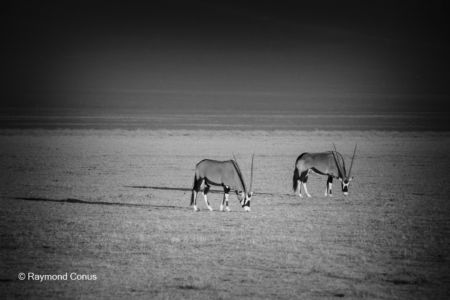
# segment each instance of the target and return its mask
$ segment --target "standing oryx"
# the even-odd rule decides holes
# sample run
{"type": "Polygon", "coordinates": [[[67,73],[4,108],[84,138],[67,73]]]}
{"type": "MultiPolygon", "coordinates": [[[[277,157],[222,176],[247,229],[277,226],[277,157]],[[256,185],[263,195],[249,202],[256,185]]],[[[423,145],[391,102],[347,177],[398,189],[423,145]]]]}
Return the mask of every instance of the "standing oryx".
{"type": "Polygon", "coordinates": [[[307,197],[311,197],[307,190],[306,184],[309,172],[314,172],[328,177],[325,193],[325,196],[329,195],[332,196],[332,184],[333,178],[338,178],[341,182],[343,194],[348,195],[348,190],[349,184],[352,179],[351,172],[356,152],[357,146],[355,146],[349,170],[347,172],[343,156],[337,152],[335,145],[333,143],[334,151],[315,153],[303,153],[296,160],[293,178],[293,190],[302,198],[300,182],[303,186],[307,197]]]}
{"type": "Polygon", "coordinates": [[[223,211],[225,202],[226,207],[226,211],[230,211],[228,204],[229,190],[234,189],[242,206],[246,211],[250,211],[250,201],[252,196],[253,166],[254,154],[252,156],[250,186],[249,190],[246,187],[242,173],[236,159],[224,161],[219,161],[207,159],[202,160],[196,165],[194,181],[190,205],[194,205],[194,211],[198,211],[196,203],[197,194],[203,184],[205,185],[203,192],[205,202],[209,210],[213,211],[207,199],[207,194],[210,188],[210,185],[221,186],[224,188],[224,196],[219,210],[223,211]]]}

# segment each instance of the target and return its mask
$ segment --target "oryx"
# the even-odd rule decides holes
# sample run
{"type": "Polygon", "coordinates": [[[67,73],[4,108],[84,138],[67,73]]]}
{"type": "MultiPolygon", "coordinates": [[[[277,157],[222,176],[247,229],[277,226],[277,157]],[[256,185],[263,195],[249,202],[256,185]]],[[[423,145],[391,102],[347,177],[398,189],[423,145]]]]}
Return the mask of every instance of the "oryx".
{"type": "Polygon", "coordinates": [[[236,158],[231,160],[221,161],[205,159],[196,164],[194,181],[190,205],[193,205],[194,211],[198,211],[196,203],[197,195],[203,185],[204,185],[203,192],[205,202],[209,210],[213,210],[208,201],[207,194],[211,186],[209,185],[222,186],[224,190],[224,196],[220,206],[220,211],[223,211],[225,203],[225,207],[226,211],[230,211],[228,204],[228,199],[230,190],[235,190],[237,197],[245,211],[250,211],[250,201],[253,194],[252,190],[253,172],[253,165],[254,155],[252,155],[250,185],[249,189],[247,189],[243,176],[236,158]]]}
{"type": "Polygon", "coordinates": [[[332,196],[332,185],[333,177],[341,181],[342,190],[345,196],[348,194],[348,190],[349,184],[353,177],[351,177],[351,172],[356,152],[357,146],[355,146],[349,170],[347,172],[343,156],[337,151],[335,146],[333,143],[334,151],[315,153],[304,153],[299,156],[296,161],[293,178],[293,190],[302,198],[300,183],[303,185],[307,197],[311,197],[307,190],[306,183],[308,178],[308,174],[312,172],[323,175],[328,176],[325,193],[325,196],[332,196]]]}

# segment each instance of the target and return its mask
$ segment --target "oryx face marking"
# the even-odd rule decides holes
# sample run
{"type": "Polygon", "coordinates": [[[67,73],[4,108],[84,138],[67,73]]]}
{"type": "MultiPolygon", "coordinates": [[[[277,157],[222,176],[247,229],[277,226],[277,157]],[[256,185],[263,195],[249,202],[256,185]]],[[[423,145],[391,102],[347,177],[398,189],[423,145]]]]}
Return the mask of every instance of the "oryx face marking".
{"type": "Polygon", "coordinates": [[[244,206],[245,211],[250,211],[250,205],[251,199],[253,192],[251,192],[246,195],[245,200],[242,206],[243,208],[244,206]]]}
{"type": "Polygon", "coordinates": [[[236,192],[238,199],[242,207],[244,207],[245,201],[245,192],[241,191],[237,191],[239,192],[236,192]]]}
{"type": "Polygon", "coordinates": [[[253,193],[244,194],[246,193],[242,191],[238,191],[240,192],[236,192],[238,199],[239,200],[242,207],[247,211],[251,210],[249,209],[245,208],[247,207],[250,208],[250,204],[251,198],[253,193]]]}
{"type": "Polygon", "coordinates": [[[348,195],[348,193],[349,181],[347,180],[343,180],[342,183],[342,190],[344,194],[344,195],[348,195]]]}
{"type": "Polygon", "coordinates": [[[352,179],[353,178],[347,178],[342,180],[341,179],[341,183],[342,191],[344,195],[348,195],[350,183],[352,179]]]}

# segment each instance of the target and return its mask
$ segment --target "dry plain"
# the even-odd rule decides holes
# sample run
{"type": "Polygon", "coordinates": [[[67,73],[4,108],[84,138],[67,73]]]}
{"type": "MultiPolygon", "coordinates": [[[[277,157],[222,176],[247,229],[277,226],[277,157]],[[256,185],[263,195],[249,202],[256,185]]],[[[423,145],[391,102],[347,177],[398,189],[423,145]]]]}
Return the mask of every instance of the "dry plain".
{"type": "Polygon", "coordinates": [[[221,131],[181,130],[4,130],[0,132],[1,201],[0,220],[0,288],[5,298],[96,298],[219,299],[254,298],[281,299],[365,298],[370,299],[448,299],[450,291],[450,215],[448,171],[450,164],[450,134],[445,132],[343,131],[221,131]],[[250,155],[256,152],[254,194],[251,213],[244,213],[234,195],[230,197],[231,213],[217,211],[222,194],[212,193],[209,199],[215,211],[209,212],[199,197],[200,212],[194,213],[188,205],[195,164],[202,158],[229,159],[234,152],[240,161],[245,177],[249,177],[250,155]],[[335,181],[333,198],[323,197],[326,179],[312,174],[308,184],[312,198],[297,198],[291,191],[293,166],[296,158],[301,152],[329,150],[334,142],[348,160],[355,142],[359,148],[353,171],[355,177],[348,196],[344,197],[335,181]],[[24,281],[17,280],[19,272],[42,274],[96,274],[96,280],[24,281]]]}

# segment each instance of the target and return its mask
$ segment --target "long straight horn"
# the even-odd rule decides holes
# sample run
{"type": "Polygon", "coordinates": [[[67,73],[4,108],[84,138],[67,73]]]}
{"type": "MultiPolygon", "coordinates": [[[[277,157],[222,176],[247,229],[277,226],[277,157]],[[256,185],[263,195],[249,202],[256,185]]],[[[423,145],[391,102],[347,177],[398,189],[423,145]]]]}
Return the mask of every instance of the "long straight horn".
{"type": "Polygon", "coordinates": [[[246,186],[243,178],[242,175],[240,166],[236,157],[233,152],[233,159],[237,168],[237,171],[240,175],[241,180],[242,178],[242,186],[244,190],[245,193],[246,186]]]}
{"type": "MultiPolygon", "coordinates": [[[[238,160],[237,159],[234,153],[231,155],[233,155],[233,159],[236,163],[238,166],[239,166],[238,160]]],[[[240,168],[241,167],[239,167],[239,168],[240,168]]]]}
{"type": "Polygon", "coordinates": [[[337,165],[338,169],[341,174],[341,176],[346,176],[345,172],[342,167],[340,163],[339,159],[337,155],[338,152],[337,151],[335,144],[333,143],[334,150],[333,155],[337,165]]]}
{"type": "Polygon", "coordinates": [[[348,173],[348,177],[352,176],[351,175],[351,172],[355,156],[357,147],[357,144],[355,144],[355,146],[351,162],[350,168],[348,173]]]}
{"type": "Polygon", "coordinates": [[[250,192],[254,191],[252,190],[253,178],[253,173],[254,157],[254,152],[252,155],[251,170],[250,183],[249,192],[250,192]]]}

